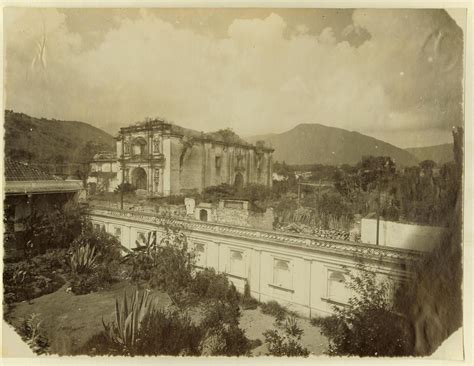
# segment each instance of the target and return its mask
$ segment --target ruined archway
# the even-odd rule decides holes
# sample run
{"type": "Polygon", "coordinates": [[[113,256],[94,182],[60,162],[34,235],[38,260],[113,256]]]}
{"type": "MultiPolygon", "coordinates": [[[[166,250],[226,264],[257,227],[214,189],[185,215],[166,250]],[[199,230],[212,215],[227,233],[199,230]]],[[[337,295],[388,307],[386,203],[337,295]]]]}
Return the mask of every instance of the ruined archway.
{"type": "Polygon", "coordinates": [[[147,190],[147,176],[146,172],[143,168],[139,167],[138,167],[133,170],[132,175],[132,184],[136,189],[143,190],[147,190]]]}

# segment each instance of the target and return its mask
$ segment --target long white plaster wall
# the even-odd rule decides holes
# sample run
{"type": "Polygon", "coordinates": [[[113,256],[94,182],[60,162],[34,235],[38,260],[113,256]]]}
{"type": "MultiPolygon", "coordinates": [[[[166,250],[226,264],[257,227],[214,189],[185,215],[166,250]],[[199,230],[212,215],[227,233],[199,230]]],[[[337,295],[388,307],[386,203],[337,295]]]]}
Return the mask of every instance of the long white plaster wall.
{"type": "MultiPolygon", "coordinates": [[[[438,227],[409,224],[380,220],[379,227],[379,245],[428,252],[432,251],[441,241],[445,232],[444,228],[438,227]]],[[[377,219],[371,219],[363,218],[361,221],[361,241],[365,243],[376,244],[377,223],[377,219]]]]}
{"type": "MultiPolygon", "coordinates": [[[[334,303],[330,301],[328,281],[330,271],[346,272],[349,268],[355,268],[356,264],[355,258],[331,253],[322,253],[306,248],[298,248],[266,242],[262,240],[226,236],[218,234],[199,232],[186,232],[191,245],[201,245],[204,249],[204,255],[200,257],[198,265],[202,267],[210,267],[219,272],[225,272],[240,292],[244,290],[245,281],[249,283],[252,296],[261,301],[275,300],[304,316],[318,316],[330,314],[334,303]],[[274,268],[275,259],[286,261],[290,264],[291,284],[285,288],[278,286],[274,283],[274,268]],[[231,264],[231,251],[242,252],[244,261],[242,273],[232,273],[231,264]]],[[[91,216],[92,223],[100,226],[113,235],[117,227],[121,229],[121,244],[129,248],[134,247],[140,232],[157,231],[159,236],[163,229],[152,224],[128,221],[124,219],[99,216],[91,216]]],[[[389,276],[396,280],[402,280],[406,275],[398,266],[391,263],[378,268],[379,274],[383,276],[389,276]]],[[[351,293],[344,294],[348,297],[351,293]]]]}

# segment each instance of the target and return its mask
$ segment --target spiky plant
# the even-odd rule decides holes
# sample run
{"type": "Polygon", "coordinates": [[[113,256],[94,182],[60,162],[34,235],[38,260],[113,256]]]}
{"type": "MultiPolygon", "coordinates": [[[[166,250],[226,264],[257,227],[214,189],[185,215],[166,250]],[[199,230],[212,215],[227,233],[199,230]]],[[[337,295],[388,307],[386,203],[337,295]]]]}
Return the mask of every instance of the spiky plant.
{"type": "Polygon", "coordinates": [[[112,343],[121,348],[121,350],[128,354],[133,354],[141,328],[142,322],[145,316],[151,314],[154,309],[154,304],[148,291],[137,291],[129,298],[125,292],[121,305],[116,298],[115,315],[115,321],[107,324],[102,320],[106,335],[112,343]]]}
{"type": "Polygon", "coordinates": [[[89,244],[85,244],[87,245],[77,247],[73,250],[69,261],[72,274],[77,274],[87,272],[92,270],[96,266],[97,256],[95,252],[95,248],[90,246],[89,244]]]}

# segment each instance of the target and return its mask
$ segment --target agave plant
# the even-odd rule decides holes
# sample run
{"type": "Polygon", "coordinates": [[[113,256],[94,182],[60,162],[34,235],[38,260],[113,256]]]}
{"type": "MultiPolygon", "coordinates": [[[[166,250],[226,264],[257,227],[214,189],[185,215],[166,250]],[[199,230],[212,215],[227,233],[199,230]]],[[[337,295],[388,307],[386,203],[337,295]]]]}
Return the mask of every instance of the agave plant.
{"type": "Polygon", "coordinates": [[[97,255],[95,252],[95,248],[90,246],[91,245],[87,244],[86,245],[75,248],[72,253],[69,260],[72,273],[76,274],[81,273],[92,270],[96,266],[97,255]]]}
{"type": "Polygon", "coordinates": [[[145,316],[150,314],[154,309],[154,305],[148,291],[143,291],[141,292],[137,290],[129,300],[126,292],[124,295],[121,306],[116,298],[115,317],[115,321],[111,323],[107,324],[102,320],[106,336],[115,344],[128,353],[132,354],[138,338],[142,322],[145,316]]]}

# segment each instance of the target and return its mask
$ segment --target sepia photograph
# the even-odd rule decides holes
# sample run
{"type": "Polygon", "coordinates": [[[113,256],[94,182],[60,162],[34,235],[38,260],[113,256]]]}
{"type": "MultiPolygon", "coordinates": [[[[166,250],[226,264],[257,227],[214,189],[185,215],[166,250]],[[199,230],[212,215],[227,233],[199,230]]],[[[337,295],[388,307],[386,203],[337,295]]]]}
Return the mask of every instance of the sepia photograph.
{"type": "Polygon", "coordinates": [[[3,295],[2,357],[101,356],[176,356],[184,362],[190,357],[236,357],[256,360],[268,357],[324,358],[351,357],[464,360],[466,315],[463,311],[463,244],[465,156],[466,43],[469,8],[451,8],[206,7],[44,7],[28,5],[3,7],[3,89],[4,101],[3,144],[3,295]]]}

